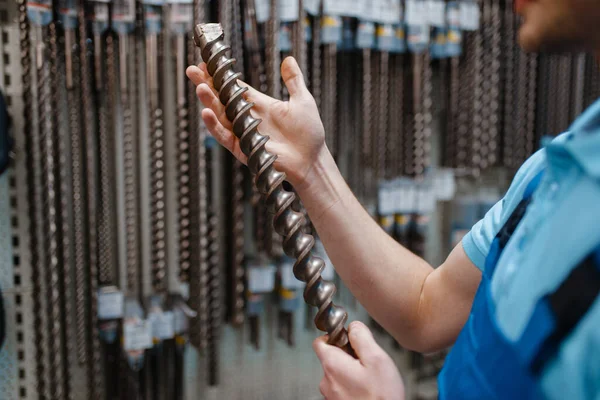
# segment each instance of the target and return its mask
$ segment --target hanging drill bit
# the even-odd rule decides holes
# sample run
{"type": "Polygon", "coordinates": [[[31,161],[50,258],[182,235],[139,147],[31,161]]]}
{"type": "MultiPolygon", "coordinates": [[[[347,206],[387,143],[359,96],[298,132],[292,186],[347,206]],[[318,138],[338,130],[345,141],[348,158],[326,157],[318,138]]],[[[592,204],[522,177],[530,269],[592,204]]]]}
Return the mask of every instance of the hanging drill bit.
{"type": "Polygon", "coordinates": [[[291,208],[295,195],[283,189],[282,185],[286,175],[275,170],[273,166],[276,157],[266,151],[264,147],[269,137],[260,134],[257,130],[260,121],[253,118],[250,114],[252,104],[245,101],[242,95],[248,90],[236,84],[240,75],[232,71],[234,60],[225,55],[231,50],[223,41],[223,32],[219,24],[201,24],[195,27],[195,41],[197,46],[201,48],[203,57],[207,62],[208,71],[213,78],[215,87],[218,91],[221,102],[227,105],[227,118],[234,122],[233,131],[241,139],[240,144],[243,152],[249,156],[248,165],[251,171],[256,177],[257,187],[266,197],[266,203],[269,211],[275,214],[274,223],[275,231],[285,236],[283,247],[286,254],[297,259],[293,272],[297,278],[307,283],[305,291],[305,300],[310,304],[320,309],[315,320],[318,329],[329,333],[329,342],[352,353],[344,325],[347,319],[347,314],[342,308],[334,305],[332,299],[335,292],[335,286],[321,278],[320,273],[325,267],[324,261],[309,254],[315,239],[300,230],[303,223],[301,214],[294,212],[291,208]]]}
{"type": "Polygon", "coordinates": [[[88,28],[87,24],[89,20],[86,8],[87,4],[84,0],[80,0],[78,4],[79,38],[81,90],[82,123],[86,163],[85,167],[86,175],[87,205],[88,261],[88,272],[87,270],[89,292],[88,331],[88,360],[88,379],[90,387],[90,397],[95,398],[102,398],[104,394],[104,383],[101,371],[100,341],[98,335],[97,303],[98,287],[98,257],[97,216],[98,182],[96,133],[91,123],[95,118],[93,110],[95,106],[92,102],[93,95],[91,78],[92,70],[89,57],[88,40],[88,28]]]}
{"type": "MultiPolygon", "coordinates": [[[[42,310],[42,266],[41,261],[46,259],[44,253],[43,239],[40,232],[42,225],[43,212],[41,208],[42,203],[41,164],[41,142],[41,121],[34,127],[32,115],[34,108],[32,84],[33,77],[30,39],[31,27],[28,15],[28,5],[26,0],[19,0],[18,5],[19,12],[20,48],[20,61],[22,73],[21,77],[23,102],[23,130],[26,140],[27,188],[29,219],[30,223],[29,228],[32,275],[33,281],[33,304],[34,338],[36,367],[35,372],[38,393],[42,396],[46,396],[47,390],[45,361],[46,339],[45,322],[42,310]]],[[[38,35],[37,56],[43,56],[44,43],[38,35]]],[[[39,101],[42,93],[38,93],[36,111],[40,111],[43,104],[39,101]]],[[[36,60],[39,65],[44,60],[36,60]]],[[[37,28],[40,34],[41,29],[37,28]]]]}
{"type": "MultiPolygon", "coordinates": [[[[190,153],[197,157],[197,167],[193,171],[199,175],[196,180],[198,187],[198,206],[197,213],[198,237],[193,247],[198,247],[198,260],[190,274],[190,306],[198,315],[190,321],[190,340],[192,344],[200,349],[206,349],[208,318],[208,223],[207,219],[208,207],[208,197],[207,172],[205,140],[207,136],[206,128],[200,119],[200,115],[194,91],[190,91],[189,105],[193,108],[190,113],[191,129],[191,148],[190,153]]],[[[193,0],[193,6],[194,24],[205,20],[206,6],[205,0],[193,0]]],[[[189,53],[191,64],[197,64],[200,58],[199,51],[194,46],[189,53]]]]}

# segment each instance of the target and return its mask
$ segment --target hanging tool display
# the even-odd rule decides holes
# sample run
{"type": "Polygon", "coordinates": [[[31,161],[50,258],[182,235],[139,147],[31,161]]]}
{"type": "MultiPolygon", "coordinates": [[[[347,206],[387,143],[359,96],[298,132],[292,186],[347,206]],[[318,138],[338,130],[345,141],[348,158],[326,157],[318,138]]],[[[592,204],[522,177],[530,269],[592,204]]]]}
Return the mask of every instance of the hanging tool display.
{"type": "Polygon", "coordinates": [[[252,104],[245,101],[242,96],[248,89],[238,86],[237,81],[240,75],[233,72],[232,67],[234,60],[226,56],[230,49],[223,41],[223,31],[219,24],[203,24],[195,26],[194,37],[197,46],[201,48],[203,57],[207,62],[208,72],[213,76],[215,87],[219,92],[222,103],[228,105],[227,118],[236,122],[233,127],[234,132],[241,140],[242,151],[249,156],[248,164],[252,173],[256,176],[257,187],[262,194],[270,193],[265,199],[268,209],[277,216],[273,222],[277,232],[285,236],[284,250],[289,256],[297,259],[293,273],[302,281],[307,282],[305,297],[309,304],[319,308],[315,323],[320,330],[328,332],[330,343],[351,352],[346,330],[344,326],[348,316],[343,309],[333,304],[332,297],[335,292],[335,286],[321,278],[320,273],[325,266],[323,260],[310,255],[310,250],[315,240],[301,231],[302,215],[291,210],[291,203],[295,197],[293,193],[285,191],[281,185],[286,176],[275,170],[273,166],[276,157],[267,152],[264,147],[269,137],[260,134],[257,129],[260,122],[249,114],[252,104]]]}

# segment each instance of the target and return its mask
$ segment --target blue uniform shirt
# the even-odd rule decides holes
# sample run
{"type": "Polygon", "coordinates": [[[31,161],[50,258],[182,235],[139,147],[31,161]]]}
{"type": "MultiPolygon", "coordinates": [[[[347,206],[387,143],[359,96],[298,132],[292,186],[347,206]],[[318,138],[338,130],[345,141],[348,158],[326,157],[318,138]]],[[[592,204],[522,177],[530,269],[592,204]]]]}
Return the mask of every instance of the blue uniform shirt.
{"type": "MultiPolygon", "coordinates": [[[[495,303],[498,325],[508,339],[515,340],[520,337],[539,299],[557,288],[579,262],[600,244],[600,100],[598,100],[576,120],[567,132],[552,140],[544,140],[544,147],[527,160],[517,173],[507,193],[463,239],[462,243],[466,253],[475,265],[482,270],[492,241],[521,199],[527,185],[541,169],[545,169],[545,174],[523,219],[500,257],[491,283],[492,299],[495,303]]],[[[541,383],[545,395],[551,399],[600,399],[600,300],[599,296],[573,331],[564,341],[556,358],[544,370],[541,383]]]]}

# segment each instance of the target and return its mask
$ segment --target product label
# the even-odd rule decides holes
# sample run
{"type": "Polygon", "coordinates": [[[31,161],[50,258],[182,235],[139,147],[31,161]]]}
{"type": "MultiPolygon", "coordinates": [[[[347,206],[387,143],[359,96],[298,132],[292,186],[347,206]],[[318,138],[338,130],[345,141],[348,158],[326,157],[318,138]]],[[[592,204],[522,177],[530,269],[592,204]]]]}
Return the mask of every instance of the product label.
{"type": "Polygon", "coordinates": [[[98,293],[97,308],[98,306],[98,319],[102,320],[123,318],[124,309],[124,297],[123,293],[117,290],[112,290],[100,289],[98,293]]]}
{"type": "Polygon", "coordinates": [[[438,27],[446,27],[446,5],[444,1],[436,0],[429,0],[426,2],[427,16],[427,21],[431,26],[438,27]]]}
{"type": "Polygon", "coordinates": [[[322,17],[321,21],[322,25],[321,32],[321,42],[324,44],[328,44],[339,43],[342,38],[342,21],[341,17],[337,16],[331,16],[330,15],[322,17]]]}
{"type": "Polygon", "coordinates": [[[304,0],[303,2],[304,10],[308,13],[312,15],[319,15],[320,8],[321,2],[320,0],[304,0]]]}
{"type": "Polygon", "coordinates": [[[278,0],[278,8],[280,21],[285,22],[291,22],[298,21],[299,17],[299,4],[298,0],[278,0]]]}
{"type": "Polygon", "coordinates": [[[27,1],[27,15],[31,22],[35,25],[44,26],[49,24],[52,20],[52,0],[39,0],[35,2],[31,1],[27,1]]]}
{"type": "Polygon", "coordinates": [[[425,2],[414,0],[407,0],[405,4],[405,9],[404,13],[405,19],[406,24],[411,25],[419,25],[427,23],[426,4],[425,2]]]}
{"type": "Polygon", "coordinates": [[[377,49],[384,51],[389,51],[393,50],[394,44],[394,38],[395,34],[393,26],[389,24],[379,25],[376,30],[377,42],[377,49]]]}
{"type": "Polygon", "coordinates": [[[371,22],[360,21],[358,25],[356,41],[357,41],[357,48],[373,48],[375,45],[375,24],[371,22]]]}
{"type": "Polygon", "coordinates": [[[461,23],[460,25],[462,29],[471,31],[478,30],[480,25],[480,9],[477,3],[468,1],[460,3],[460,19],[461,23]]]}
{"type": "Polygon", "coordinates": [[[293,262],[286,262],[280,266],[281,280],[281,284],[283,288],[293,290],[303,288],[305,284],[301,281],[296,278],[293,273],[293,262]]]}
{"type": "Polygon", "coordinates": [[[255,0],[255,10],[257,23],[262,23],[267,22],[270,16],[270,4],[269,0],[255,0]]]}
{"type": "Polygon", "coordinates": [[[248,290],[253,293],[265,293],[273,291],[275,283],[275,274],[276,270],[275,266],[271,265],[265,266],[250,266],[247,270],[248,290]]]}
{"type": "Polygon", "coordinates": [[[174,314],[170,310],[165,312],[154,312],[150,313],[148,319],[151,323],[152,327],[152,333],[153,337],[159,340],[164,340],[173,338],[175,334],[175,327],[174,314]]]}
{"type": "Polygon", "coordinates": [[[129,351],[144,350],[152,347],[152,328],[149,320],[131,319],[125,321],[123,328],[123,344],[125,351],[129,351]]]}

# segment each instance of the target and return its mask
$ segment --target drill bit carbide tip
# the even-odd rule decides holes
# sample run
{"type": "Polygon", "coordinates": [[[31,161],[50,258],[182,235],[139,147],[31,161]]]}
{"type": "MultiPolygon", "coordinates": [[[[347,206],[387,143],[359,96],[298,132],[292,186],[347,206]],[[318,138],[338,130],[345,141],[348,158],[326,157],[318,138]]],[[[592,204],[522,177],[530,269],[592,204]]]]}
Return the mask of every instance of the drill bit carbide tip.
{"type": "Polygon", "coordinates": [[[274,162],[277,157],[266,150],[265,145],[270,138],[257,131],[261,121],[249,114],[253,104],[245,100],[243,96],[245,89],[238,84],[239,74],[233,71],[234,59],[228,56],[231,48],[224,43],[224,35],[220,24],[200,24],[194,28],[194,40],[196,45],[200,47],[203,58],[207,64],[207,70],[213,78],[214,86],[219,93],[220,102],[226,107],[226,115],[232,123],[234,133],[240,140],[241,149],[248,157],[248,166],[255,177],[258,190],[264,197],[268,212],[274,214],[273,224],[276,231],[284,237],[283,248],[287,255],[296,259],[293,270],[296,278],[307,283],[304,293],[305,302],[319,309],[314,320],[317,328],[328,333],[329,343],[343,349],[349,353],[354,354],[350,346],[346,329],[347,313],[343,308],[333,304],[333,297],[336,291],[334,283],[322,280],[321,273],[325,266],[324,261],[310,254],[314,244],[314,238],[303,231],[305,218],[303,214],[292,209],[296,194],[283,188],[283,183],[286,178],[285,174],[275,169],[274,162]]]}

